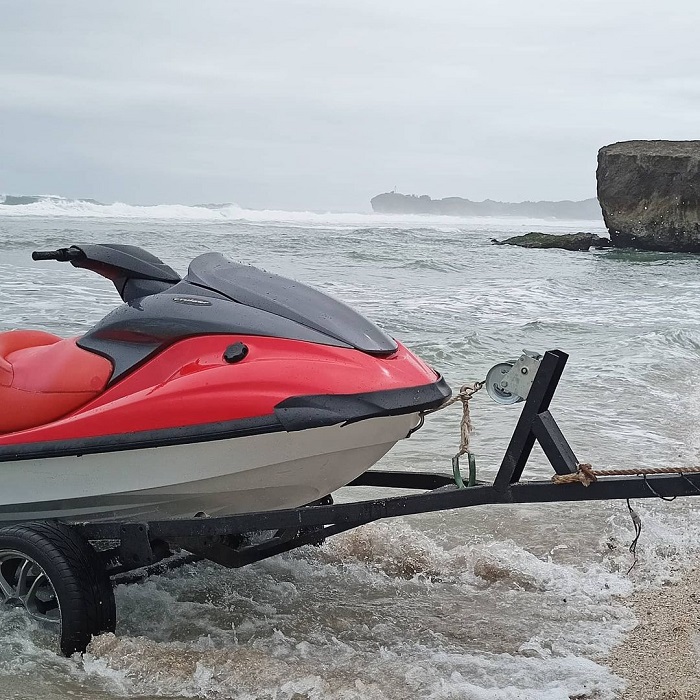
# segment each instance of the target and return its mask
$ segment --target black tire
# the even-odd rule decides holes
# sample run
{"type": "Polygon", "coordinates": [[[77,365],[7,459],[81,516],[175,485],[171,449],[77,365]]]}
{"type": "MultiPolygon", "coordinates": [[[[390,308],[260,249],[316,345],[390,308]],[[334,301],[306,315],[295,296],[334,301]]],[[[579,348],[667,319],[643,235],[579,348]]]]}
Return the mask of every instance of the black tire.
{"type": "Polygon", "coordinates": [[[13,553],[24,555],[40,567],[53,590],[58,606],[54,606],[52,615],[60,617],[59,630],[59,648],[66,657],[77,651],[84,652],[93,635],[115,630],[116,611],[112,585],[103,565],[96,552],[86,539],[75,529],[61,523],[39,522],[0,528],[0,558],[5,557],[7,562],[7,574],[11,577],[20,557],[13,558],[13,553]]]}

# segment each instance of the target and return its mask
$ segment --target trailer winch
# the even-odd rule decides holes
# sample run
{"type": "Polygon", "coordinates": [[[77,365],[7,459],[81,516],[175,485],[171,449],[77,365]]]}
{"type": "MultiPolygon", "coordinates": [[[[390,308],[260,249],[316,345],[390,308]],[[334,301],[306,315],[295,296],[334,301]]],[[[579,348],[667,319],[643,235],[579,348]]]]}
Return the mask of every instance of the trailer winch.
{"type": "Polygon", "coordinates": [[[485,384],[488,394],[495,402],[505,405],[510,405],[526,400],[542,360],[542,355],[530,351],[524,350],[521,356],[516,360],[497,364],[490,369],[486,377],[485,384]]]}

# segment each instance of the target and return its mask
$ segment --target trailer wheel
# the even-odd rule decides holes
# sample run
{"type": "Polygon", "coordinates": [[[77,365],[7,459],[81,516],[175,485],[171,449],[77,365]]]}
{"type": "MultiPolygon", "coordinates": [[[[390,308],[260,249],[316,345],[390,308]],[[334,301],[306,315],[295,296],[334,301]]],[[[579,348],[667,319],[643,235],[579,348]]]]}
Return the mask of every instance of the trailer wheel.
{"type": "Polygon", "coordinates": [[[111,582],[96,552],[85,538],[74,529],[64,524],[48,522],[39,522],[6,527],[0,530],[0,605],[23,608],[28,615],[44,627],[55,631],[61,653],[68,656],[77,651],[83,652],[93,636],[106,631],[114,631],[116,614],[114,597],[111,582]]]}

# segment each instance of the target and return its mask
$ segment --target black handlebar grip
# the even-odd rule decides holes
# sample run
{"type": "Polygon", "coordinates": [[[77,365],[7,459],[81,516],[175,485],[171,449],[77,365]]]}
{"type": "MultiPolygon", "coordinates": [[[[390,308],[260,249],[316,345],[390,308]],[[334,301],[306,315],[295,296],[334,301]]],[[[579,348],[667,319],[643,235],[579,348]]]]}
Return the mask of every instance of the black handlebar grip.
{"type": "Polygon", "coordinates": [[[34,261],[45,260],[56,260],[58,255],[59,251],[33,251],[32,254],[32,258],[34,261]]]}
{"type": "Polygon", "coordinates": [[[83,254],[82,251],[77,248],[62,248],[54,251],[36,251],[32,252],[32,259],[36,261],[43,260],[54,260],[62,262],[66,262],[80,258],[83,254]]]}

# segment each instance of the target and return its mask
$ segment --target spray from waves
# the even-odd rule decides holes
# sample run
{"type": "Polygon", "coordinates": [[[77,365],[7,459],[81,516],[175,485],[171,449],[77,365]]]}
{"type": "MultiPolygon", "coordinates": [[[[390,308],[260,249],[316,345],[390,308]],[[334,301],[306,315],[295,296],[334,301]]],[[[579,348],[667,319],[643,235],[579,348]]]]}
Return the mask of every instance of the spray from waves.
{"type": "Polygon", "coordinates": [[[632,584],[604,565],[594,564],[583,570],[554,562],[550,556],[543,560],[510,540],[475,542],[450,548],[439,546],[432,537],[405,524],[377,522],[361,527],[330,540],[314,555],[326,562],[346,566],[353,562],[393,577],[463,584],[477,589],[500,583],[501,587],[534,592],[557,592],[565,585],[571,595],[595,595],[601,600],[609,600],[611,596],[623,596],[632,592],[632,584]]]}
{"type": "Polygon", "coordinates": [[[0,217],[94,218],[109,219],[196,221],[225,222],[245,222],[253,224],[283,224],[289,226],[354,228],[359,227],[412,229],[426,227],[433,229],[453,231],[462,224],[471,224],[477,226],[485,232],[502,230],[504,226],[510,229],[530,230],[533,226],[560,231],[579,230],[584,222],[589,229],[601,229],[601,221],[573,222],[536,219],[466,217],[409,215],[393,215],[366,213],[345,213],[246,209],[236,204],[214,205],[203,205],[161,204],[145,206],[122,203],[101,204],[92,200],[72,200],[54,196],[27,198],[36,201],[10,206],[0,204],[0,217]]]}
{"type": "Polygon", "coordinates": [[[152,579],[146,586],[118,587],[118,603],[128,619],[127,628],[94,639],[81,662],[83,672],[95,685],[119,695],[292,700],[349,700],[416,697],[563,700],[570,697],[612,699],[623,683],[596,660],[632,626],[631,616],[615,598],[629,591],[629,581],[601,566],[579,569],[536,557],[511,542],[492,542],[446,549],[428,535],[406,525],[378,523],[330,540],[323,548],[309,548],[235,573],[204,564],[152,579]],[[484,652],[483,616],[493,625],[501,618],[528,614],[521,604],[528,600],[551,611],[549,620],[512,631],[507,648],[484,652]],[[467,592],[492,587],[494,605],[500,600],[505,609],[481,606],[477,621],[468,623],[474,604],[467,592]],[[431,625],[426,631],[419,623],[431,611],[431,625]],[[446,600],[447,586],[458,590],[456,597],[446,600]],[[569,599],[565,606],[556,603],[564,591],[569,599]]]}
{"type": "MultiPolygon", "coordinates": [[[[372,700],[414,697],[497,700],[566,700],[571,697],[611,700],[622,690],[623,682],[598,661],[635,622],[620,600],[630,592],[634,583],[607,560],[583,567],[558,564],[550,556],[538,557],[509,541],[480,542],[449,548],[406,523],[377,523],[329,540],[322,548],[310,548],[234,572],[202,563],[134,585],[116,588],[122,622],[117,633],[96,637],[83,657],[57,661],[52,683],[65,675],[78,685],[70,694],[76,697],[191,697],[213,700],[372,700]],[[483,642],[490,626],[520,615],[531,618],[523,630],[513,629],[507,649],[486,651],[483,642]],[[490,608],[482,593],[478,612],[467,592],[492,590],[489,600],[502,606],[490,608]],[[534,625],[527,605],[550,611],[534,625]],[[460,591],[457,597],[446,601],[447,586],[460,591]],[[420,628],[430,610],[430,628],[420,628]]],[[[682,550],[698,533],[686,533],[677,541],[681,513],[657,515],[652,508],[642,514],[649,523],[642,571],[659,571],[658,561],[682,560],[682,550]]],[[[22,621],[11,613],[0,616],[5,638],[13,652],[0,657],[1,664],[18,663],[17,672],[27,672],[50,659],[41,641],[16,626],[22,621]]],[[[614,522],[608,534],[627,542],[629,533],[623,522],[614,522]]],[[[611,558],[624,560],[628,555],[612,551],[611,558]]]]}
{"type": "Polygon", "coordinates": [[[564,700],[572,697],[611,700],[623,684],[608,671],[590,660],[569,657],[547,658],[470,654],[440,650],[406,642],[368,655],[336,638],[319,644],[304,642],[278,632],[248,648],[213,649],[202,639],[195,647],[185,648],[179,644],[157,645],[143,638],[122,640],[110,634],[94,639],[83,661],[85,672],[120,695],[134,696],[197,697],[212,700],[401,700],[407,697],[426,697],[445,700],[463,698],[478,700],[564,700]],[[538,680],[526,690],[521,684],[525,677],[538,680]],[[328,661],[332,656],[335,668],[329,670],[328,661]]]}
{"type": "Polygon", "coordinates": [[[692,499],[675,502],[660,502],[653,500],[631,503],[642,520],[642,531],[636,549],[636,557],[632,557],[629,546],[634,536],[631,520],[625,509],[616,509],[608,520],[608,537],[605,544],[611,569],[624,573],[634,585],[635,590],[649,590],[676,582],[685,574],[694,569],[700,556],[700,520],[697,516],[697,508],[692,499]]]}

